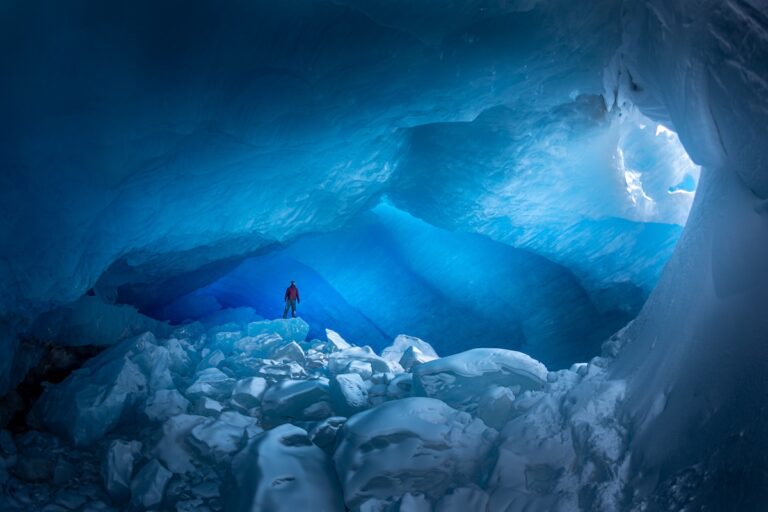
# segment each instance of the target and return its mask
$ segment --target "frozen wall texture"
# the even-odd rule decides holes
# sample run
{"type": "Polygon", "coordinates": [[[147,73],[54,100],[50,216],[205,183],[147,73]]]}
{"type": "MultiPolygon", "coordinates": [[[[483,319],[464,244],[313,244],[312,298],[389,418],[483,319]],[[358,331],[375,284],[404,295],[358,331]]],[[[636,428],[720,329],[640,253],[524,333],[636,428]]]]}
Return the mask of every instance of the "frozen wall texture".
{"type": "MultiPolygon", "coordinates": [[[[445,1],[128,2],[7,2],[0,6],[0,42],[4,51],[0,100],[0,392],[12,388],[39,356],[16,336],[44,340],[59,328],[70,335],[114,341],[145,326],[160,335],[116,344],[38,401],[36,424],[79,444],[101,439],[137,406],[162,427],[163,440],[129,485],[115,477],[108,492],[146,508],[156,505],[183,451],[178,436],[190,435],[196,456],[218,464],[252,437],[235,466],[245,474],[270,472],[269,454],[281,454],[287,468],[302,458],[340,478],[300,480],[334,507],[342,498],[353,509],[372,499],[407,507],[582,510],[761,509],[768,501],[768,421],[765,377],[768,290],[768,148],[768,6],[763,0],[599,0],[586,6],[565,0],[445,1]],[[556,366],[590,355],[618,320],[640,315],[604,346],[603,358],[556,373],[521,354],[479,349],[439,359],[411,348],[407,358],[390,361],[330,334],[317,344],[260,318],[274,316],[265,299],[286,265],[329,301],[306,308],[313,325],[285,324],[319,335],[323,323],[378,347],[402,330],[433,337],[439,355],[485,345],[521,348],[556,366]],[[350,462],[362,447],[397,451],[397,441],[408,438],[445,465],[403,468],[397,455],[361,471],[350,462]],[[219,400],[239,400],[239,412],[260,403],[265,428],[290,419],[308,428],[280,427],[260,436],[262,427],[215,407],[219,400]],[[159,319],[204,321],[166,338],[168,327],[111,302],[129,303],[159,319]],[[92,423],[87,398],[106,386],[109,419],[92,423]],[[516,282],[484,309],[487,282],[516,282]],[[284,361],[252,376],[255,352],[284,361]],[[397,468],[414,478],[399,487],[382,485],[397,468]],[[420,490],[421,472],[440,475],[441,484],[420,490]],[[329,414],[337,409],[356,415],[344,429],[329,414]],[[338,430],[346,448],[332,457],[327,451],[338,430]],[[443,430],[457,445],[436,447],[433,437],[443,430]],[[68,400],[83,407],[83,416],[65,417],[68,400]],[[403,429],[390,438],[373,427],[391,424],[403,429]],[[415,427],[397,423],[404,412],[419,419],[415,427]],[[117,319],[132,332],[101,328],[117,319]],[[393,401],[364,413],[375,397],[393,401]],[[302,364],[327,376],[309,379],[302,364]],[[79,324],[89,314],[106,323],[79,324]],[[162,417],[163,404],[179,415],[162,417]]],[[[274,496],[235,475],[243,508],[274,496]]],[[[132,462],[139,452],[130,443],[114,439],[108,453],[132,462]]],[[[19,445],[42,449],[33,436],[19,445]]]]}
{"type": "Polygon", "coordinates": [[[87,1],[63,6],[48,2],[7,4],[4,8],[3,44],[8,48],[2,109],[8,121],[2,133],[3,252],[0,297],[7,315],[31,314],[81,296],[116,259],[155,277],[177,273],[306,233],[334,229],[368,206],[385,190],[408,211],[444,227],[485,233],[503,242],[531,249],[572,268],[593,292],[625,285],[650,289],[678,233],[674,227],[643,227],[646,222],[681,225],[687,211],[686,199],[665,190],[681,181],[680,170],[664,159],[652,161],[648,180],[670,182],[645,191],[657,206],[648,205],[639,178],[630,184],[619,155],[622,132],[633,132],[604,108],[602,78],[620,40],[619,6],[602,1],[586,16],[563,10],[559,2],[511,4],[489,8],[467,5],[468,17],[434,4],[400,9],[369,3],[283,2],[280,6],[238,1],[224,8],[211,2],[152,4],[148,16],[142,4],[106,6],[87,1]],[[588,255],[584,236],[602,230],[626,237],[626,242],[588,255]],[[556,241],[549,229],[567,234],[556,241]],[[457,146],[456,138],[477,146],[457,146]]]}
{"type": "Polygon", "coordinates": [[[768,359],[766,348],[767,319],[768,235],[765,206],[768,127],[768,67],[768,21],[765,2],[639,2],[630,4],[624,16],[624,37],[619,68],[613,76],[617,101],[633,101],[649,114],[663,116],[674,126],[691,157],[703,166],[702,180],[686,231],[651,300],[625,336],[629,340],[614,369],[615,375],[631,379],[626,408],[634,429],[632,487],[643,490],[652,502],[651,492],[659,492],[656,503],[661,507],[675,502],[675,485],[692,485],[692,507],[761,508],[766,502],[768,425],[763,414],[767,384],[759,369],[768,359]]]}

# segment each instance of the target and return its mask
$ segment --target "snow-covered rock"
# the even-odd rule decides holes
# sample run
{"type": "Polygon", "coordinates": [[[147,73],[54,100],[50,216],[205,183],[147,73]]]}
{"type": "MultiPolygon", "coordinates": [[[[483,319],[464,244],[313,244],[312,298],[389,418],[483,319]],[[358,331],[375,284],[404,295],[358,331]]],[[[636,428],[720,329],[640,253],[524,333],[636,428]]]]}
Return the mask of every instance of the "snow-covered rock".
{"type": "Polygon", "coordinates": [[[466,413],[455,410],[439,400],[419,397],[387,402],[350,418],[343,427],[334,458],[342,485],[347,506],[354,510],[367,500],[372,498],[393,503],[409,492],[426,494],[433,501],[455,487],[482,482],[482,471],[497,436],[497,432],[466,413]]]}
{"type": "Polygon", "coordinates": [[[475,349],[452,355],[416,366],[413,371],[413,395],[439,398],[453,407],[471,412],[475,410],[483,394],[492,386],[501,386],[509,388],[513,393],[540,389],[545,385],[547,378],[547,370],[544,365],[523,353],[501,349],[475,349]]]}
{"type": "Polygon", "coordinates": [[[232,465],[232,477],[224,494],[225,510],[232,512],[268,511],[273,512],[293,512],[298,511],[337,512],[345,509],[341,489],[334,475],[333,463],[327,455],[310,441],[306,431],[292,425],[281,425],[255,437],[234,459],[232,465]]]}

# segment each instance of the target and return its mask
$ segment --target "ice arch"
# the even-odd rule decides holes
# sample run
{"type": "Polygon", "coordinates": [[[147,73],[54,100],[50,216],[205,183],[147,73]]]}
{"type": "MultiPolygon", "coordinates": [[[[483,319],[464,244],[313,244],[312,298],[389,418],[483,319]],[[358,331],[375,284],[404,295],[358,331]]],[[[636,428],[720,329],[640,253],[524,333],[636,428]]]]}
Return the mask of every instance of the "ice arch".
{"type": "MultiPolygon", "coordinates": [[[[477,342],[524,351],[556,369],[597,355],[601,343],[634,316],[616,301],[608,311],[600,311],[575,275],[566,268],[534,253],[514,248],[476,234],[456,233],[436,228],[384,202],[346,227],[330,233],[309,235],[283,248],[249,258],[224,275],[191,292],[168,296],[169,282],[160,294],[146,288],[122,287],[118,298],[133,304],[150,316],[176,323],[241,314],[234,310],[245,307],[266,318],[282,313],[281,295],[289,277],[299,284],[305,301],[299,306],[301,317],[310,324],[310,336],[323,337],[326,328],[334,329],[347,338],[381,350],[403,331],[430,341],[437,350],[447,355],[477,347],[477,342]]],[[[624,300],[640,300],[637,296],[628,293],[624,300]]]]}
{"type": "MultiPolygon", "coordinates": [[[[88,0],[66,7],[45,3],[7,4],[3,30],[4,46],[17,49],[8,57],[7,92],[0,101],[13,130],[3,130],[2,245],[0,292],[4,323],[22,332],[40,313],[75,300],[91,288],[105,301],[114,301],[121,284],[179,282],[196,272],[199,287],[241,258],[292,241],[302,234],[336,230],[387,195],[401,208],[444,229],[479,232],[499,241],[537,253],[573,271],[602,314],[620,304],[625,314],[635,314],[671,252],[687,208],[685,194],[668,194],[665,189],[677,185],[681,176],[664,163],[664,144],[657,144],[651,168],[643,170],[644,188],[631,178],[643,162],[631,158],[632,141],[647,136],[659,140],[651,126],[643,131],[604,101],[603,69],[609,65],[621,38],[620,4],[605,0],[586,16],[569,15],[567,24],[561,21],[567,2],[515,2],[495,6],[383,5],[378,2],[289,2],[271,6],[237,2],[225,10],[208,1],[191,6],[173,1],[151,7],[152,16],[139,16],[148,5],[104,7],[88,0]],[[435,155],[443,174],[435,181],[423,154],[445,152],[443,141],[461,149],[458,160],[435,155]],[[654,177],[662,177],[656,203],[668,205],[658,212],[644,211],[654,177]],[[598,180],[605,193],[592,199],[578,184],[598,180]],[[599,248],[593,241],[607,235],[617,241],[599,248]],[[458,140],[479,140],[478,148],[459,146],[458,140]],[[595,142],[593,151],[579,151],[589,139],[595,142]],[[176,26],[171,42],[166,27],[176,26]],[[597,34],[584,43],[583,33],[597,34]]],[[[15,346],[10,335],[5,341],[10,352],[15,346]]]]}
{"type": "Polygon", "coordinates": [[[765,344],[768,264],[768,235],[764,206],[766,194],[766,157],[764,141],[768,140],[765,79],[768,45],[765,4],[758,2],[641,2],[629,4],[624,17],[624,40],[617,66],[607,82],[619,105],[625,98],[640,106],[644,112],[674,126],[691,157],[703,166],[701,185],[684,235],[656,290],[641,314],[626,333],[627,342],[614,367],[614,375],[629,378],[630,386],[626,409],[633,431],[631,484],[654,503],[649,493],[658,492],[655,507],[675,502],[673,486],[686,480],[692,489],[687,497],[695,507],[711,504],[727,508],[748,508],[766,503],[766,420],[754,412],[765,407],[765,381],[757,376],[768,357],[765,344]]]}
{"type": "MultiPolygon", "coordinates": [[[[766,5],[762,1],[649,2],[596,2],[588,12],[563,1],[457,5],[440,2],[288,2],[264,15],[254,3],[236,3],[229,11],[169,1],[145,19],[143,5],[112,11],[96,2],[83,2],[70,9],[44,2],[3,5],[2,43],[13,50],[0,103],[8,121],[2,130],[0,299],[6,355],[17,349],[14,336],[42,312],[82,296],[108,268],[121,267],[95,292],[110,300],[122,284],[178,278],[205,267],[205,276],[220,276],[236,259],[313,232],[336,230],[389,193],[395,204],[440,227],[476,230],[500,242],[521,244],[573,269],[594,296],[617,297],[611,276],[621,265],[591,267],[582,260],[607,248],[549,245],[537,222],[524,223],[534,201],[516,208],[507,201],[543,159],[539,137],[519,156],[504,141],[530,142],[531,126],[564,138],[558,149],[580,146],[558,119],[579,122],[593,136],[606,135],[616,118],[634,110],[678,133],[690,156],[705,169],[694,210],[677,250],[639,318],[623,333],[608,369],[616,382],[628,381],[626,397],[614,419],[626,420],[631,458],[627,466],[604,471],[627,506],[664,508],[715,503],[743,508],[766,502],[765,383],[759,376],[765,361],[767,240],[765,231],[766,163],[766,5]],[[472,156],[470,167],[441,160],[441,181],[419,180],[425,152],[434,147],[472,156]],[[525,170],[503,165],[512,155],[534,164],[525,170]],[[466,143],[475,132],[490,146],[476,151],[466,143]],[[466,169],[503,169],[489,180],[466,169]],[[254,104],[252,98],[273,97],[269,104],[254,104]],[[166,27],[179,24],[171,42],[166,27]],[[518,113],[521,122],[504,122],[518,113]]],[[[652,289],[654,280],[643,276],[644,269],[660,269],[665,259],[635,240],[620,246],[637,248],[642,260],[629,282],[652,289]]],[[[615,162],[628,197],[643,207],[646,193],[624,158],[615,162]]],[[[620,222],[669,223],[674,207],[656,219],[643,209],[610,211],[620,222]]],[[[582,233],[601,233],[577,217],[565,225],[582,233]]],[[[688,188],[686,176],[657,188],[673,192],[688,188]]],[[[10,386],[10,356],[3,359],[3,388],[10,386]]],[[[671,250],[674,238],[653,236],[651,241],[671,250]]],[[[589,194],[575,197],[591,207],[589,194]]],[[[549,219],[549,231],[563,230],[549,219]]],[[[573,405],[588,410],[589,401],[573,405]]]]}

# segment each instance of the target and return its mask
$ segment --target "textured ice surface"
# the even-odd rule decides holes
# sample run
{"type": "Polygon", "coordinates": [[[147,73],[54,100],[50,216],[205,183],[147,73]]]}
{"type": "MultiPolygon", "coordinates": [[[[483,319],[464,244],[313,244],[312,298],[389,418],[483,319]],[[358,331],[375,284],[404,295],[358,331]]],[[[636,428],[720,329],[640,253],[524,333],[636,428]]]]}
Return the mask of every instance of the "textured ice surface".
{"type": "MultiPolygon", "coordinates": [[[[606,346],[608,358],[550,374],[542,389],[518,394],[496,381],[480,396],[473,422],[502,423],[498,449],[485,460],[495,468],[477,482],[458,485],[443,496],[428,496],[431,481],[400,496],[367,499],[367,507],[418,508],[449,506],[483,510],[671,510],[717,508],[751,510],[767,503],[765,386],[767,282],[766,178],[766,6],[764,1],[601,0],[584,6],[566,1],[459,2],[294,2],[230,7],[133,2],[129,11],[79,2],[41,7],[34,2],[7,2],[0,17],[0,36],[8,51],[0,107],[6,128],[0,131],[0,330],[3,392],[31,362],[15,335],[25,333],[38,313],[79,299],[91,286],[100,299],[167,304],[227,275],[242,255],[356,221],[385,192],[399,209],[454,232],[476,232],[567,268],[600,312],[614,308],[635,312],[658,277],[681,228],[697,174],[665,127],[675,130],[693,160],[704,166],[694,209],[680,243],[640,318],[606,346]]],[[[188,429],[164,427],[207,417],[173,416],[162,425],[124,416],[167,385],[185,393],[195,371],[215,366],[234,380],[260,376],[271,386],[284,379],[328,378],[328,345],[302,346],[306,361],[266,361],[195,328],[183,328],[204,359],[201,367],[178,373],[171,350],[156,359],[173,377],[132,356],[109,351],[66,381],[49,386],[38,403],[43,428],[68,440],[157,440],[158,454],[142,454],[131,486],[135,504],[188,509],[221,509],[217,487],[224,476],[187,443],[188,429]],[[171,460],[190,468],[167,481],[162,465],[175,473],[171,460]]],[[[112,503],[98,474],[102,453],[69,447],[46,431],[13,436],[14,450],[2,445],[3,510],[109,510],[112,503]]],[[[374,372],[375,360],[346,358],[343,374],[356,373],[369,385],[369,401],[410,400],[412,375],[374,372]]],[[[324,286],[324,296],[345,298],[330,276],[278,257],[266,269],[298,268],[324,286]]],[[[197,309],[209,328],[237,305],[202,300],[183,303],[197,309]]],[[[332,416],[304,425],[328,451],[340,421],[332,416]]],[[[377,331],[348,300],[335,314],[361,333],[377,331]]],[[[377,313],[438,311],[440,304],[397,300],[377,313]]],[[[382,348],[396,332],[410,332],[441,348],[442,339],[402,327],[379,334],[382,348]]],[[[244,408],[223,394],[215,417],[244,408]]],[[[355,344],[377,344],[328,323],[355,344]]],[[[235,324],[256,319],[247,311],[226,317],[235,324]]],[[[418,271],[406,275],[422,286],[429,274],[418,271]]],[[[324,492],[338,488],[332,478],[320,480],[324,492]]],[[[483,336],[465,336],[474,347],[486,344],[483,336]]],[[[363,300],[373,314],[379,301],[363,300]]]]}
{"type": "Polygon", "coordinates": [[[356,373],[334,375],[330,381],[330,395],[334,411],[345,416],[350,416],[367,408],[369,404],[367,387],[362,377],[356,373]]]}
{"type": "Polygon", "coordinates": [[[140,456],[141,442],[137,441],[123,441],[118,439],[111,442],[109,445],[102,468],[105,488],[112,498],[118,501],[124,501],[129,497],[131,492],[130,486],[135,460],[140,456]]]}
{"type": "MultiPolygon", "coordinates": [[[[669,157],[677,143],[638,116],[623,115],[603,101],[603,74],[622,42],[621,1],[599,0],[586,14],[564,0],[548,2],[461,3],[383,6],[380,2],[300,2],[257,7],[241,5],[220,12],[206,4],[187,9],[184,18],[145,0],[135,3],[136,16],[123,16],[117,8],[91,11],[89,2],[76,2],[59,21],[38,18],[39,11],[22,3],[10,7],[2,28],[14,53],[7,58],[9,78],[0,108],[13,130],[2,133],[1,220],[0,302],[4,316],[31,318],[49,307],[74,301],[91,288],[108,302],[120,297],[128,303],[151,295],[163,305],[224,275],[243,256],[295,240],[303,234],[333,231],[370,208],[383,193],[408,212],[444,228],[484,234],[564,265],[605,309],[625,300],[634,313],[656,279],[678,235],[692,194],[667,192],[695,178],[695,169],[669,157]],[[164,37],[172,25],[181,45],[147,57],[146,48],[164,37]],[[100,30],[120,19],[129,38],[100,30]],[[72,74],[62,64],[76,54],[81,72],[72,74]],[[36,34],[68,43],[38,47],[36,34]]],[[[216,314],[222,303],[188,301],[176,313],[216,314]]],[[[395,332],[385,325],[385,339],[405,330],[440,343],[436,337],[401,326],[395,332]]],[[[351,324],[365,326],[365,311],[359,313],[351,324]]],[[[337,316],[352,317],[357,304],[337,316]]]]}
{"type": "Polygon", "coordinates": [[[576,361],[584,361],[598,352],[600,343],[629,319],[638,310],[645,293],[625,282],[611,298],[582,284],[568,269],[527,251],[518,250],[483,237],[437,229],[385,203],[353,223],[334,233],[305,237],[285,249],[249,259],[216,281],[151,312],[172,321],[180,318],[167,314],[194,300],[226,306],[245,304],[266,316],[279,314],[286,275],[297,281],[304,299],[297,309],[310,326],[310,336],[322,337],[327,326],[358,345],[367,344],[380,351],[403,330],[431,340],[441,354],[453,353],[475,347],[478,338],[488,345],[523,350],[555,367],[566,367],[576,361]]]}
{"type": "MultiPolygon", "coordinates": [[[[43,432],[11,437],[0,432],[0,454],[10,492],[0,494],[10,511],[25,505],[40,508],[53,502],[90,503],[95,507],[124,507],[129,500],[134,509],[219,510],[342,510],[342,502],[353,512],[376,510],[598,510],[620,510],[631,469],[629,426],[621,412],[628,395],[627,381],[609,375],[610,356],[553,373],[525,354],[501,349],[477,349],[416,364],[411,373],[392,361],[405,346],[401,360],[417,346],[433,354],[426,341],[402,335],[385,354],[390,360],[377,356],[370,348],[351,345],[340,351],[331,341],[287,341],[274,331],[286,332],[280,322],[272,322],[273,331],[253,337],[213,326],[214,336],[191,340],[143,335],[109,348],[65,381],[50,385],[36,405],[41,428],[64,438],[66,444],[43,432]],[[302,348],[279,361],[264,359],[252,345],[257,338],[281,341],[302,348]],[[230,349],[212,361],[183,350],[192,345],[202,354],[222,344],[222,332],[230,349]],[[171,357],[153,357],[161,348],[179,346],[186,356],[174,371],[171,357]]],[[[668,398],[660,393],[645,421],[651,422],[665,410],[668,398]]],[[[620,343],[627,330],[607,344],[607,353],[620,343]]]]}
{"type": "Polygon", "coordinates": [[[347,505],[354,509],[363,508],[365,502],[371,499],[394,502],[408,492],[418,492],[426,494],[431,498],[442,495],[450,488],[475,482],[494,443],[497,433],[469,415],[455,410],[439,400],[427,398],[407,398],[383,404],[372,410],[354,416],[344,425],[334,458],[342,484],[347,505]]]}
{"type": "Polygon", "coordinates": [[[318,446],[314,445],[305,431],[292,425],[282,425],[255,437],[249,444],[232,462],[232,474],[230,486],[226,494],[226,509],[235,512],[266,511],[282,511],[315,510],[319,512],[335,512],[344,509],[341,487],[335,478],[332,461],[318,446]]]}
{"type": "Polygon", "coordinates": [[[155,337],[149,334],[125,341],[106,350],[57,386],[48,387],[37,404],[35,412],[41,422],[52,431],[77,444],[87,444],[98,440],[115,426],[126,415],[131,414],[132,409],[147,397],[155,381],[161,388],[174,386],[168,368],[164,367],[161,352],[165,349],[154,344],[155,337]]]}
{"type": "Polygon", "coordinates": [[[106,304],[96,296],[84,296],[73,303],[50,312],[40,317],[33,327],[31,333],[35,337],[41,340],[54,341],[59,344],[70,345],[111,345],[123,339],[137,335],[150,330],[159,335],[168,335],[170,328],[137,312],[134,308],[127,306],[116,306],[106,304]]]}
{"type": "Polygon", "coordinates": [[[135,507],[141,509],[148,509],[157,508],[162,502],[166,486],[173,475],[160,463],[156,459],[152,459],[145,465],[141,468],[134,478],[131,485],[131,504],[135,507]]]}
{"type": "Polygon", "coordinates": [[[404,355],[408,348],[414,348],[426,358],[434,359],[438,357],[437,353],[431,345],[423,340],[412,336],[404,335],[398,335],[392,344],[382,350],[381,354],[382,358],[395,362],[400,363],[404,355]]]}
{"type": "Polygon", "coordinates": [[[522,353],[500,349],[474,349],[469,351],[439,359],[416,366],[413,371],[413,390],[416,395],[438,398],[452,406],[464,410],[475,410],[480,399],[490,386],[501,386],[509,388],[512,392],[518,394],[525,391],[541,389],[547,380],[547,368],[539,362],[522,353]]]}

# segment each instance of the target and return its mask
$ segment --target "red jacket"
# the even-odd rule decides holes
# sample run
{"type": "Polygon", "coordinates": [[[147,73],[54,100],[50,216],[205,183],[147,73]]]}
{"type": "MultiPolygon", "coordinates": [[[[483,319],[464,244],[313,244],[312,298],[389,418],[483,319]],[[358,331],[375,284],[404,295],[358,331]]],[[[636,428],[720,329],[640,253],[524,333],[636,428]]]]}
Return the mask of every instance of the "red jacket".
{"type": "Polygon", "coordinates": [[[297,300],[300,302],[299,290],[298,289],[295,285],[291,284],[286,290],[285,295],[285,300],[297,300]]]}

